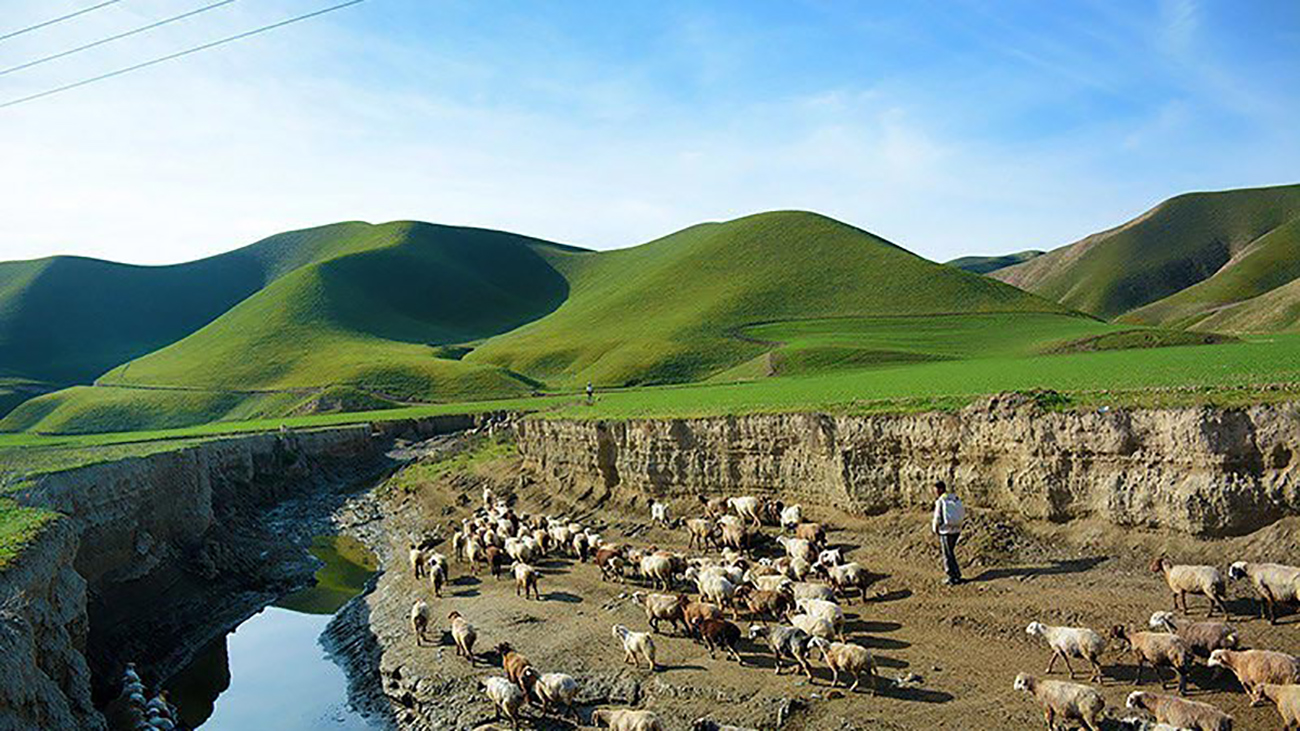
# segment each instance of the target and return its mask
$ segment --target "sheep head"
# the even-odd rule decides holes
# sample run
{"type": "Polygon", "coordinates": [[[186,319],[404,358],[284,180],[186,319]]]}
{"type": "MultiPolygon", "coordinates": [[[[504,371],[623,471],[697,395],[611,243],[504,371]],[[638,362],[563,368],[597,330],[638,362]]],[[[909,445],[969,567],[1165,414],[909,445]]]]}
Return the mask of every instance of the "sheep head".
{"type": "Polygon", "coordinates": [[[1016,676],[1013,685],[1013,689],[1018,691],[1033,692],[1035,685],[1035,678],[1029,674],[1021,673],[1016,676]]]}
{"type": "Polygon", "coordinates": [[[1218,667],[1227,665],[1226,658],[1226,651],[1222,649],[1216,649],[1211,652],[1206,664],[1210,667],[1218,667]]]}
{"type": "Polygon", "coordinates": [[[1144,709],[1147,707],[1145,706],[1146,692],[1136,691],[1130,693],[1126,699],[1125,704],[1126,707],[1132,709],[1144,709]]]}
{"type": "Polygon", "coordinates": [[[1229,578],[1236,579],[1244,578],[1247,574],[1246,570],[1247,562],[1243,561],[1238,561],[1230,564],[1228,571],[1229,578]]]}
{"type": "Polygon", "coordinates": [[[1042,623],[1035,621],[1028,623],[1025,632],[1031,636],[1039,636],[1043,634],[1045,630],[1045,626],[1042,623]]]}
{"type": "Polygon", "coordinates": [[[1156,611],[1151,616],[1148,623],[1151,628],[1156,629],[1164,629],[1172,632],[1176,628],[1173,615],[1167,611],[1156,611]]]}
{"type": "Polygon", "coordinates": [[[763,625],[751,624],[748,631],[748,637],[752,640],[766,636],[768,630],[763,625]]]}

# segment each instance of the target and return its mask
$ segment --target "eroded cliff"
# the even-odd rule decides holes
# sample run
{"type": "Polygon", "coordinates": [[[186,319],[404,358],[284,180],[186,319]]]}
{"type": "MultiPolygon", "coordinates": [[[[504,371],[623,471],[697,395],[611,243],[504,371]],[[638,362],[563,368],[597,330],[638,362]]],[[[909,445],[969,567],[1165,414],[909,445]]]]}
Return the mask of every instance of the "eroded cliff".
{"type": "Polygon", "coordinates": [[[1228,409],[1205,407],[1161,410],[1054,412],[1021,395],[1002,395],[953,413],[864,416],[781,414],[699,419],[604,421],[528,420],[518,426],[518,443],[527,467],[539,478],[573,489],[618,496],[675,496],[723,492],[779,494],[786,499],[840,505],[869,513],[928,504],[935,478],[955,483],[970,504],[1056,521],[1092,516],[1123,526],[1163,527],[1205,536],[1245,533],[1300,509],[1296,486],[1296,452],[1300,447],[1300,406],[1287,404],[1228,409]]]}

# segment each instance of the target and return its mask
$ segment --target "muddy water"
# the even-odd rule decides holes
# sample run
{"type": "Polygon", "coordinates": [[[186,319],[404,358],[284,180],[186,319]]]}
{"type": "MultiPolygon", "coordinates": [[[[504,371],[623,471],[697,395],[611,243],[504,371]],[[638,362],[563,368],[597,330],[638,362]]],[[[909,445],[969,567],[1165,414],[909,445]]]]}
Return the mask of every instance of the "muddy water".
{"type": "Polygon", "coordinates": [[[376,728],[348,706],[346,676],[319,645],[319,638],[335,612],[361,591],[376,569],[375,558],[356,540],[342,536],[319,536],[313,542],[310,551],[325,563],[316,573],[316,585],[288,595],[240,624],[235,630],[211,644],[168,683],[172,701],[178,706],[183,725],[208,731],[260,729],[295,731],[324,728],[353,731],[376,728]]]}

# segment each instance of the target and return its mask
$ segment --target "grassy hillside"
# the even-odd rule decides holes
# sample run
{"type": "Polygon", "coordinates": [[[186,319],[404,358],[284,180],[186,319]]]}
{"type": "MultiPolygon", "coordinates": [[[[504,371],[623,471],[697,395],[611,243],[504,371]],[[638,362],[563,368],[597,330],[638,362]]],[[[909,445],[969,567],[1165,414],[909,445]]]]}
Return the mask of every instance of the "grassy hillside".
{"type": "Polygon", "coordinates": [[[305,389],[348,384],[400,399],[444,400],[525,392],[535,384],[495,367],[456,359],[438,346],[473,341],[513,329],[554,309],[565,297],[569,286],[536,250],[567,251],[533,239],[492,231],[400,222],[369,227],[349,253],[298,267],[223,314],[213,322],[172,345],[116,368],[100,379],[101,384],[188,387],[211,389],[305,389]]]}
{"type": "Polygon", "coordinates": [[[970,256],[962,257],[946,262],[947,265],[978,274],[985,274],[1034,259],[1046,253],[1038,250],[1027,250],[1011,254],[991,256],[970,256]]]}
{"type": "Polygon", "coordinates": [[[1300,185],[1182,195],[1167,201],[1129,222],[1018,265],[995,271],[993,277],[1080,310],[1111,319],[1125,314],[1131,321],[1170,326],[1196,324],[1198,320],[1219,307],[1253,298],[1287,283],[1300,274],[1300,260],[1295,256],[1300,215],[1300,185]]]}
{"type": "Polygon", "coordinates": [[[1065,312],[1064,308],[989,279],[927,261],[872,234],[819,215],[802,212],[772,212],[726,222],[699,225],[637,247],[601,253],[555,253],[548,257],[570,282],[570,296],[556,311],[522,328],[490,340],[465,357],[468,362],[495,364],[559,387],[573,387],[589,380],[605,386],[683,382],[702,379],[760,355],[771,345],[738,336],[737,328],[761,322],[818,317],[1026,311],[1065,312]]]}

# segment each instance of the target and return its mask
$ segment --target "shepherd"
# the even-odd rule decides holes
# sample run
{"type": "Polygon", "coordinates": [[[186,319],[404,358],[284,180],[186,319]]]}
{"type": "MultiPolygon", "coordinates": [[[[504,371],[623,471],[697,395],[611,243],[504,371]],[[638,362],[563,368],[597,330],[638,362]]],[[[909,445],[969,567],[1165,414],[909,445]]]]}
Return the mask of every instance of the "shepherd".
{"type": "Polygon", "coordinates": [[[955,548],[959,540],[965,512],[964,507],[959,497],[949,489],[943,480],[938,480],[935,484],[937,497],[935,501],[932,522],[932,530],[940,540],[946,577],[944,584],[954,586],[963,582],[960,568],[955,553],[955,548]]]}

